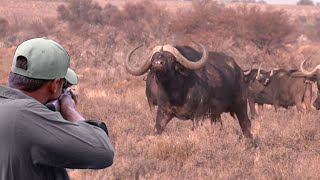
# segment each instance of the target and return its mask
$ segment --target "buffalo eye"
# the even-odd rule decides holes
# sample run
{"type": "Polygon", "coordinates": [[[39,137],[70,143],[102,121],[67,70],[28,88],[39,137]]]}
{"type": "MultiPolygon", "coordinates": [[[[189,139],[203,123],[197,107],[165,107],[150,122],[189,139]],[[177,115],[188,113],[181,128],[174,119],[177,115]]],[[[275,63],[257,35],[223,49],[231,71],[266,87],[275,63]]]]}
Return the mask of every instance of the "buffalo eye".
{"type": "Polygon", "coordinates": [[[174,58],[172,57],[168,57],[168,60],[171,62],[175,61],[174,60],[174,58]]]}
{"type": "Polygon", "coordinates": [[[178,63],[177,62],[174,66],[175,70],[176,71],[183,75],[188,75],[188,71],[189,72],[185,67],[178,63]]]}

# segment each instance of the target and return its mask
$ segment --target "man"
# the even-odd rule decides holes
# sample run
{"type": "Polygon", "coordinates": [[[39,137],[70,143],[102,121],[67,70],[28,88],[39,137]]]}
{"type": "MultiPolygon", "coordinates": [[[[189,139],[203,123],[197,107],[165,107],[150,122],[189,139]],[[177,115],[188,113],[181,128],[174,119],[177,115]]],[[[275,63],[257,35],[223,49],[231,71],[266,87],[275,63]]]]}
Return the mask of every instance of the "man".
{"type": "Polygon", "coordinates": [[[68,175],[65,168],[76,169],[99,169],[111,166],[113,162],[114,152],[113,148],[108,137],[108,132],[105,124],[98,121],[91,120],[85,120],[83,116],[75,110],[75,104],[77,97],[75,91],[70,91],[66,94],[62,94],[62,90],[66,84],[77,84],[77,77],[74,71],[69,69],[70,63],[69,57],[66,51],[57,43],[46,38],[36,38],[24,42],[18,46],[14,55],[11,70],[9,77],[9,87],[0,86],[0,180],[34,180],[69,179],[68,175]],[[54,99],[59,99],[60,107],[60,112],[55,112],[48,109],[45,104],[54,99]]]}

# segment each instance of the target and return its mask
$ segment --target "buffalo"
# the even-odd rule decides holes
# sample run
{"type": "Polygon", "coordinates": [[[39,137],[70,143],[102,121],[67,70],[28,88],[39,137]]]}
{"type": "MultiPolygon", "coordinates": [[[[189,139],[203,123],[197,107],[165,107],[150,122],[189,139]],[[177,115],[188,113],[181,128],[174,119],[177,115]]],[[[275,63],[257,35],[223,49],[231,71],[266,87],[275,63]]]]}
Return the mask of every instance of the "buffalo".
{"type": "Polygon", "coordinates": [[[304,103],[306,107],[306,111],[309,111],[311,108],[312,90],[312,86],[310,82],[307,78],[303,77],[295,76],[295,73],[299,70],[289,70],[279,69],[275,70],[269,78],[269,82],[261,92],[259,92],[256,99],[257,103],[268,104],[274,105],[276,112],[279,107],[289,108],[287,107],[292,106],[296,106],[298,111],[302,112],[304,103]]]}
{"type": "Polygon", "coordinates": [[[272,76],[273,71],[269,72],[262,69],[261,68],[261,64],[258,69],[254,69],[250,68],[249,70],[245,70],[244,72],[245,80],[244,79],[246,86],[247,90],[248,102],[250,111],[251,119],[253,119],[256,115],[255,104],[258,104],[259,110],[259,111],[262,110],[263,106],[264,103],[260,101],[259,103],[258,100],[258,96],[270,82],[270,76],[272,76]]]}
{"type": "Polygon", "coordinates": [[[148,104],[151,110],[151,112],[153,112],[155,108],[155,106],[157,106],[158,88],[158,86],[155,75],[150,71],[149,71],[146,77],[146,94],[148,102],[148,104]]]}
{"type": "Polygon", "coordinates": [[[319,64],[310,71],[308,71],[303,67],[305,63],[311,57],[307,57],[304,61],[301,62],[300,67],[300,71],[295,73],[295,76],[303,77],[307,79],[311,82],[313,82],[315,81],[317,85],[317,88],[318,92],[317,93],[317,97],[313,104],[313,105],[318,111],[320,108],[320,78],[319,74],[320,64],[319,64]]]}
{"type": "Polygon", "coordinates": [[[218,52],[209,52],[202,44],[194,43],[200,46],[203,52],[199,52],[191,47],[187,46],[177,46],[167,45],[155,47],[145,61],[140,67],[133,67],[130,63],[131,56],[140,46],[133,49],[127,56],[125,63],[126,70],[131,74],[135,76],[139,76],[148,72],[146,83],[146,93],[150,107],[157,105],[156,120],[154,128],[156,134],[161,134],[170,120],[175,117],[182,120],[193,120],[193,127],[197,122],[205,117],[211,118],[211,120],[218,119],[223,112],[228,112],[236,115],[243,133],[245,137],[252,137],[251,130],[251,122],[248,117],[246,104],[247,98],[244,83],[244,76],[241,69],[231,56],[218,52]]]}

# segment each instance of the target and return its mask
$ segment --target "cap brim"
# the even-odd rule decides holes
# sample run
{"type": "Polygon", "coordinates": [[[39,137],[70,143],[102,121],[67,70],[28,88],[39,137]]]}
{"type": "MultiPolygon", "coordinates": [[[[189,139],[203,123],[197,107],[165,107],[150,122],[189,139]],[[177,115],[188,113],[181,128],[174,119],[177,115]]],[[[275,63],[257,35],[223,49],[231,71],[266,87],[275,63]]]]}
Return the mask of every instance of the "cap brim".
{"type": "Polygon", "coordinates": [[[78,82],[78,78],[76,74],[72,69],[68,68],[67,73],[65,77],[66,81],[71,84],[74,85],[76,85],[78,82]]]}

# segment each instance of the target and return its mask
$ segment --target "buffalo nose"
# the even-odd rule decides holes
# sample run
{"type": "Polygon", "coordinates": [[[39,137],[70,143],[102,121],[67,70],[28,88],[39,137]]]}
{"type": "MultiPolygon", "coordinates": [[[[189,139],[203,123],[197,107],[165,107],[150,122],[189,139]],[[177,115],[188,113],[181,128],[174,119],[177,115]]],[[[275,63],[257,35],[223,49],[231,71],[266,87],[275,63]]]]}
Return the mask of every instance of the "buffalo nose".
{"type": "Polygon", "coordinates": [[[165,63],[165,61],[160,59],[161,60],[157,60],[153,62],[153,65],[159,67],[163,66],[165,63]]]}

